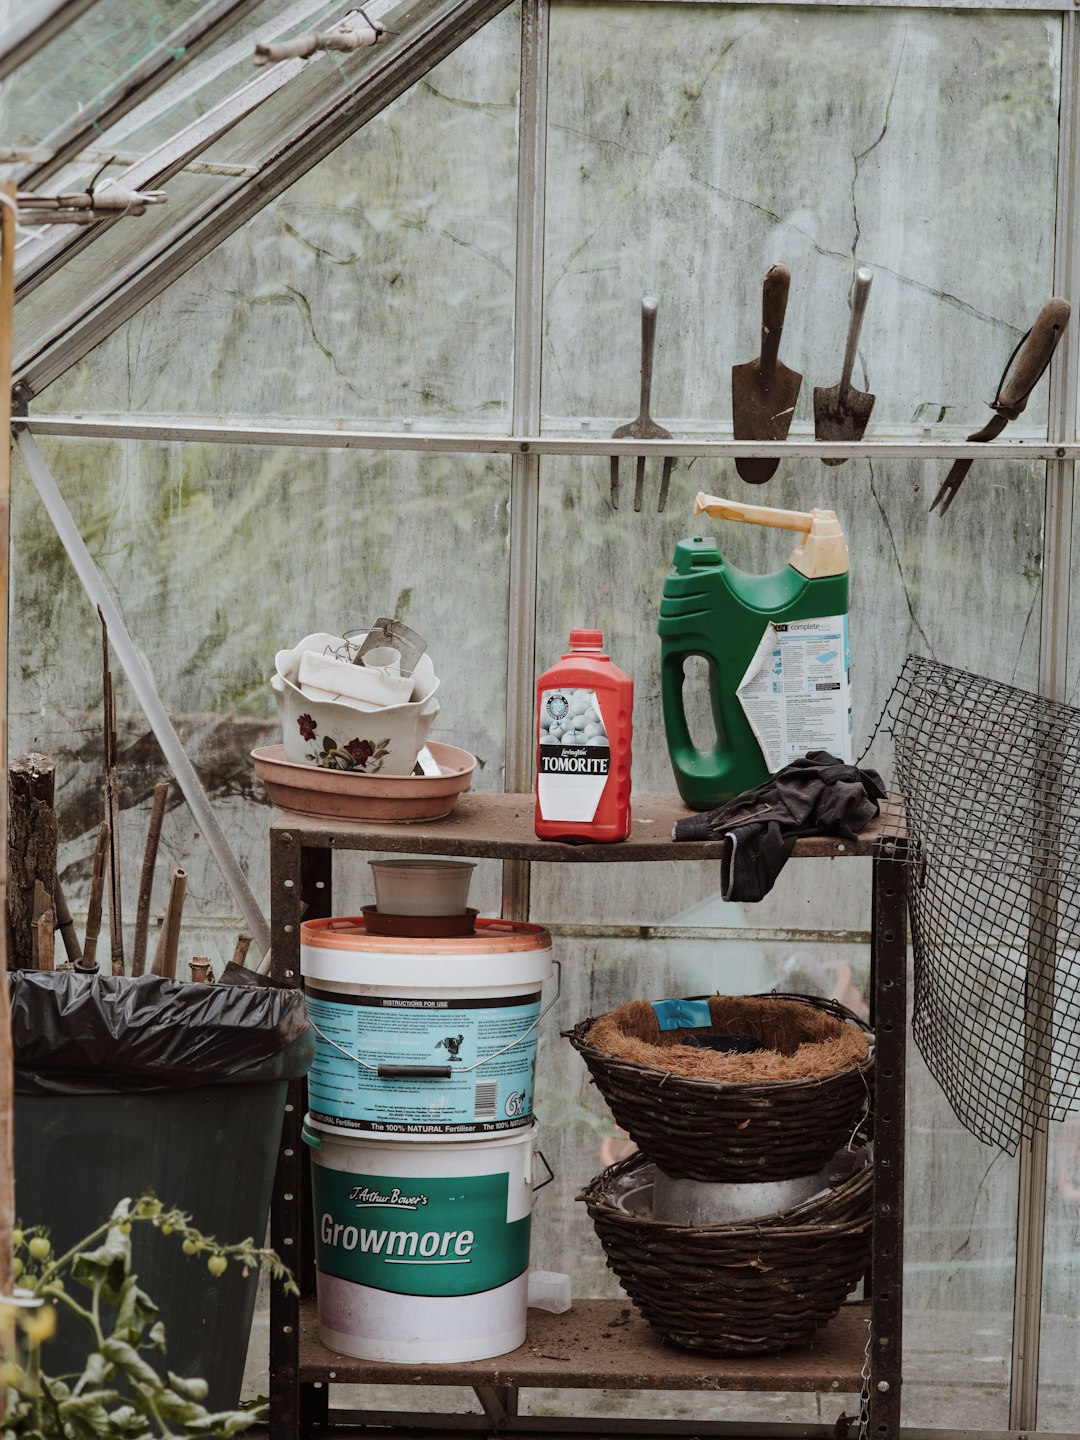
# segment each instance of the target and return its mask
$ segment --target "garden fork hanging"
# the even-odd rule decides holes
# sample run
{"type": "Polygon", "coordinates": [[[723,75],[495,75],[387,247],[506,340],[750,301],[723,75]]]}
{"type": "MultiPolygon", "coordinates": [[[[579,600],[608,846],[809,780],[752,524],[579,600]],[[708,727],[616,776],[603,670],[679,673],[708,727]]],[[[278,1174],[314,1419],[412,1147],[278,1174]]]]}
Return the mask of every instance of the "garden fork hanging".
{"type": "MultiPolygon", "coordinates": [[[[635,420],[615,429],[612,439],[627,439],[660,440],[673,438],[670,432],[652,419],[649,412],[658,304],[656,297],[645,296],[641,303],[642,330],[641,397],[639,414],[635,420]]],[[[672,456],[664,456],[657,510],[661,513],[665,508],[674,460],[672,456]]],[[[610,460],[610,495],[612,508],[618,510],[620,493],[619,456],[613,455],[610,460]]],[[[642,507],[644,484],[645,455],[636,457],[634,511],[640,511],[642,507]]]]}

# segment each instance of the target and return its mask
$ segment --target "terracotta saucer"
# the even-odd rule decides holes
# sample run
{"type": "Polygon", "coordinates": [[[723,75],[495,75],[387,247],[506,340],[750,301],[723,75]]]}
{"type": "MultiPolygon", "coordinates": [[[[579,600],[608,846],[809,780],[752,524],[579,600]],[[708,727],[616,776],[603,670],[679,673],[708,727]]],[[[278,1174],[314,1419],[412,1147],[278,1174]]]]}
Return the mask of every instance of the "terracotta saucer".
{"type": "Polygon", "coordinates": [[[370,935],[419,938],[444,938],[474,935],[478,909],[468,909],[462,914],[446,916],[414,915],[397,915],[380,912],[374,904],[361,907],[366,929],[370,935]]]}
{"type": "Polygon", "coordinates": [[[283,745],[263,746],[251,752],[255,770],[273,803],[282,809],[319,818],[389,823],[403,823],[427,821],[445,817],[452,811],[460,795],[469,789],[477,758],[459,747],[433,742],[427,746],[443,773],[437,776],[392,776],[332,770],[286,760],[283,745]]]}

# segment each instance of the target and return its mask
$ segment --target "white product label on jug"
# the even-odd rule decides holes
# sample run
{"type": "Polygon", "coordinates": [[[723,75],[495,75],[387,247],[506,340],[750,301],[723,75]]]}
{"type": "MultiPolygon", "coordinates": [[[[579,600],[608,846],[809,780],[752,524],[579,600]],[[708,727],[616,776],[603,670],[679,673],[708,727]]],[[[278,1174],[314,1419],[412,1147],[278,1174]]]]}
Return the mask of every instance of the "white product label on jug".
{"type": "Polygon", "coordinates": [[[543,690],[540,701],[537,794],[541,816],[546,820],[588,822],[594,818],[608,778],[611,756],[608,734],[598,697],[593,689],[568,689],[543,690]]]}
{"type": "Polygon", "coordinates": [[[338,994],[330,998],[308,991],[307,1010],[318,1031],[316,1053],[308,1077],[309,1105],[313,1118],[320,1123],[371,1134],[443,1135],[457,1133],[493,1133],[521,1128],[530,1122],[535,1073],[537,1030],[530,1030],[540,1011],[540,994],[469,999],[376,997],[338,994]],[[450,1076],[379,1078],[378,1065],[399,1065],[449,1068],[450,1076]]]}
{"type": "Polygon", "coordinates": [[[743,710],[760,746],[768,769],[772,774],[811,751],[824,750],[851,764],[852,754],[852,730],[848,617],[844,615],[768,625],[737,691],[743,710]]]}

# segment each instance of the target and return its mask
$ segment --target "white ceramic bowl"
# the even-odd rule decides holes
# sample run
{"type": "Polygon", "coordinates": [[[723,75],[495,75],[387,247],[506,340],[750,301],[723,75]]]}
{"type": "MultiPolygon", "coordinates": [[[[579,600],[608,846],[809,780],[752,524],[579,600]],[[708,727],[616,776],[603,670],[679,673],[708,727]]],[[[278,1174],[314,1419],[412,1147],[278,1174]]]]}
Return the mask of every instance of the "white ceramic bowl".
{"type": "Polygon", "coordinates": [[[271,681],[281,723],[285,757],[294,763],[353,773],[398,776],[411,774],[440,706],[435,696],[439,683],[429,656],[423,655],[415,668],[411,701],[366,713],[341,702],[316,700],[298,688],[300,658],[306,650],[342,647],[342,637],[317,632],[304,638],[294,648],[276,653],[276,672],[271,681]]]}
{"type": "Polygon", "coordinates": [[[373,871],[377,909],[384,914],[408,916],[448,916],[464,914],[467,907],[468,892],[475,864],[471,862],[438,860],[387,859],[369,862],[373,871]]]}

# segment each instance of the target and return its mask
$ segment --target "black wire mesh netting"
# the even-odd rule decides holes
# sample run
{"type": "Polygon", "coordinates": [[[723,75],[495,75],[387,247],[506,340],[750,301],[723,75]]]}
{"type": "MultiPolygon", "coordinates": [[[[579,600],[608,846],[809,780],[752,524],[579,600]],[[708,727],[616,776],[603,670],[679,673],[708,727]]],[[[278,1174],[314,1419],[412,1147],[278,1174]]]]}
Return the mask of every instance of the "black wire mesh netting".
{"type": "Polygon", "coordinates": [[[915,965],[913,1034],[922,1054],[961,1122],[980,1139],[1011,1153],[1039,1127],[1080,1107],[1080,710],[922,657],[908,656],[886,711],[895,745],[895,781],[905,803],[910,870],[908,892],[915,965]]]}

